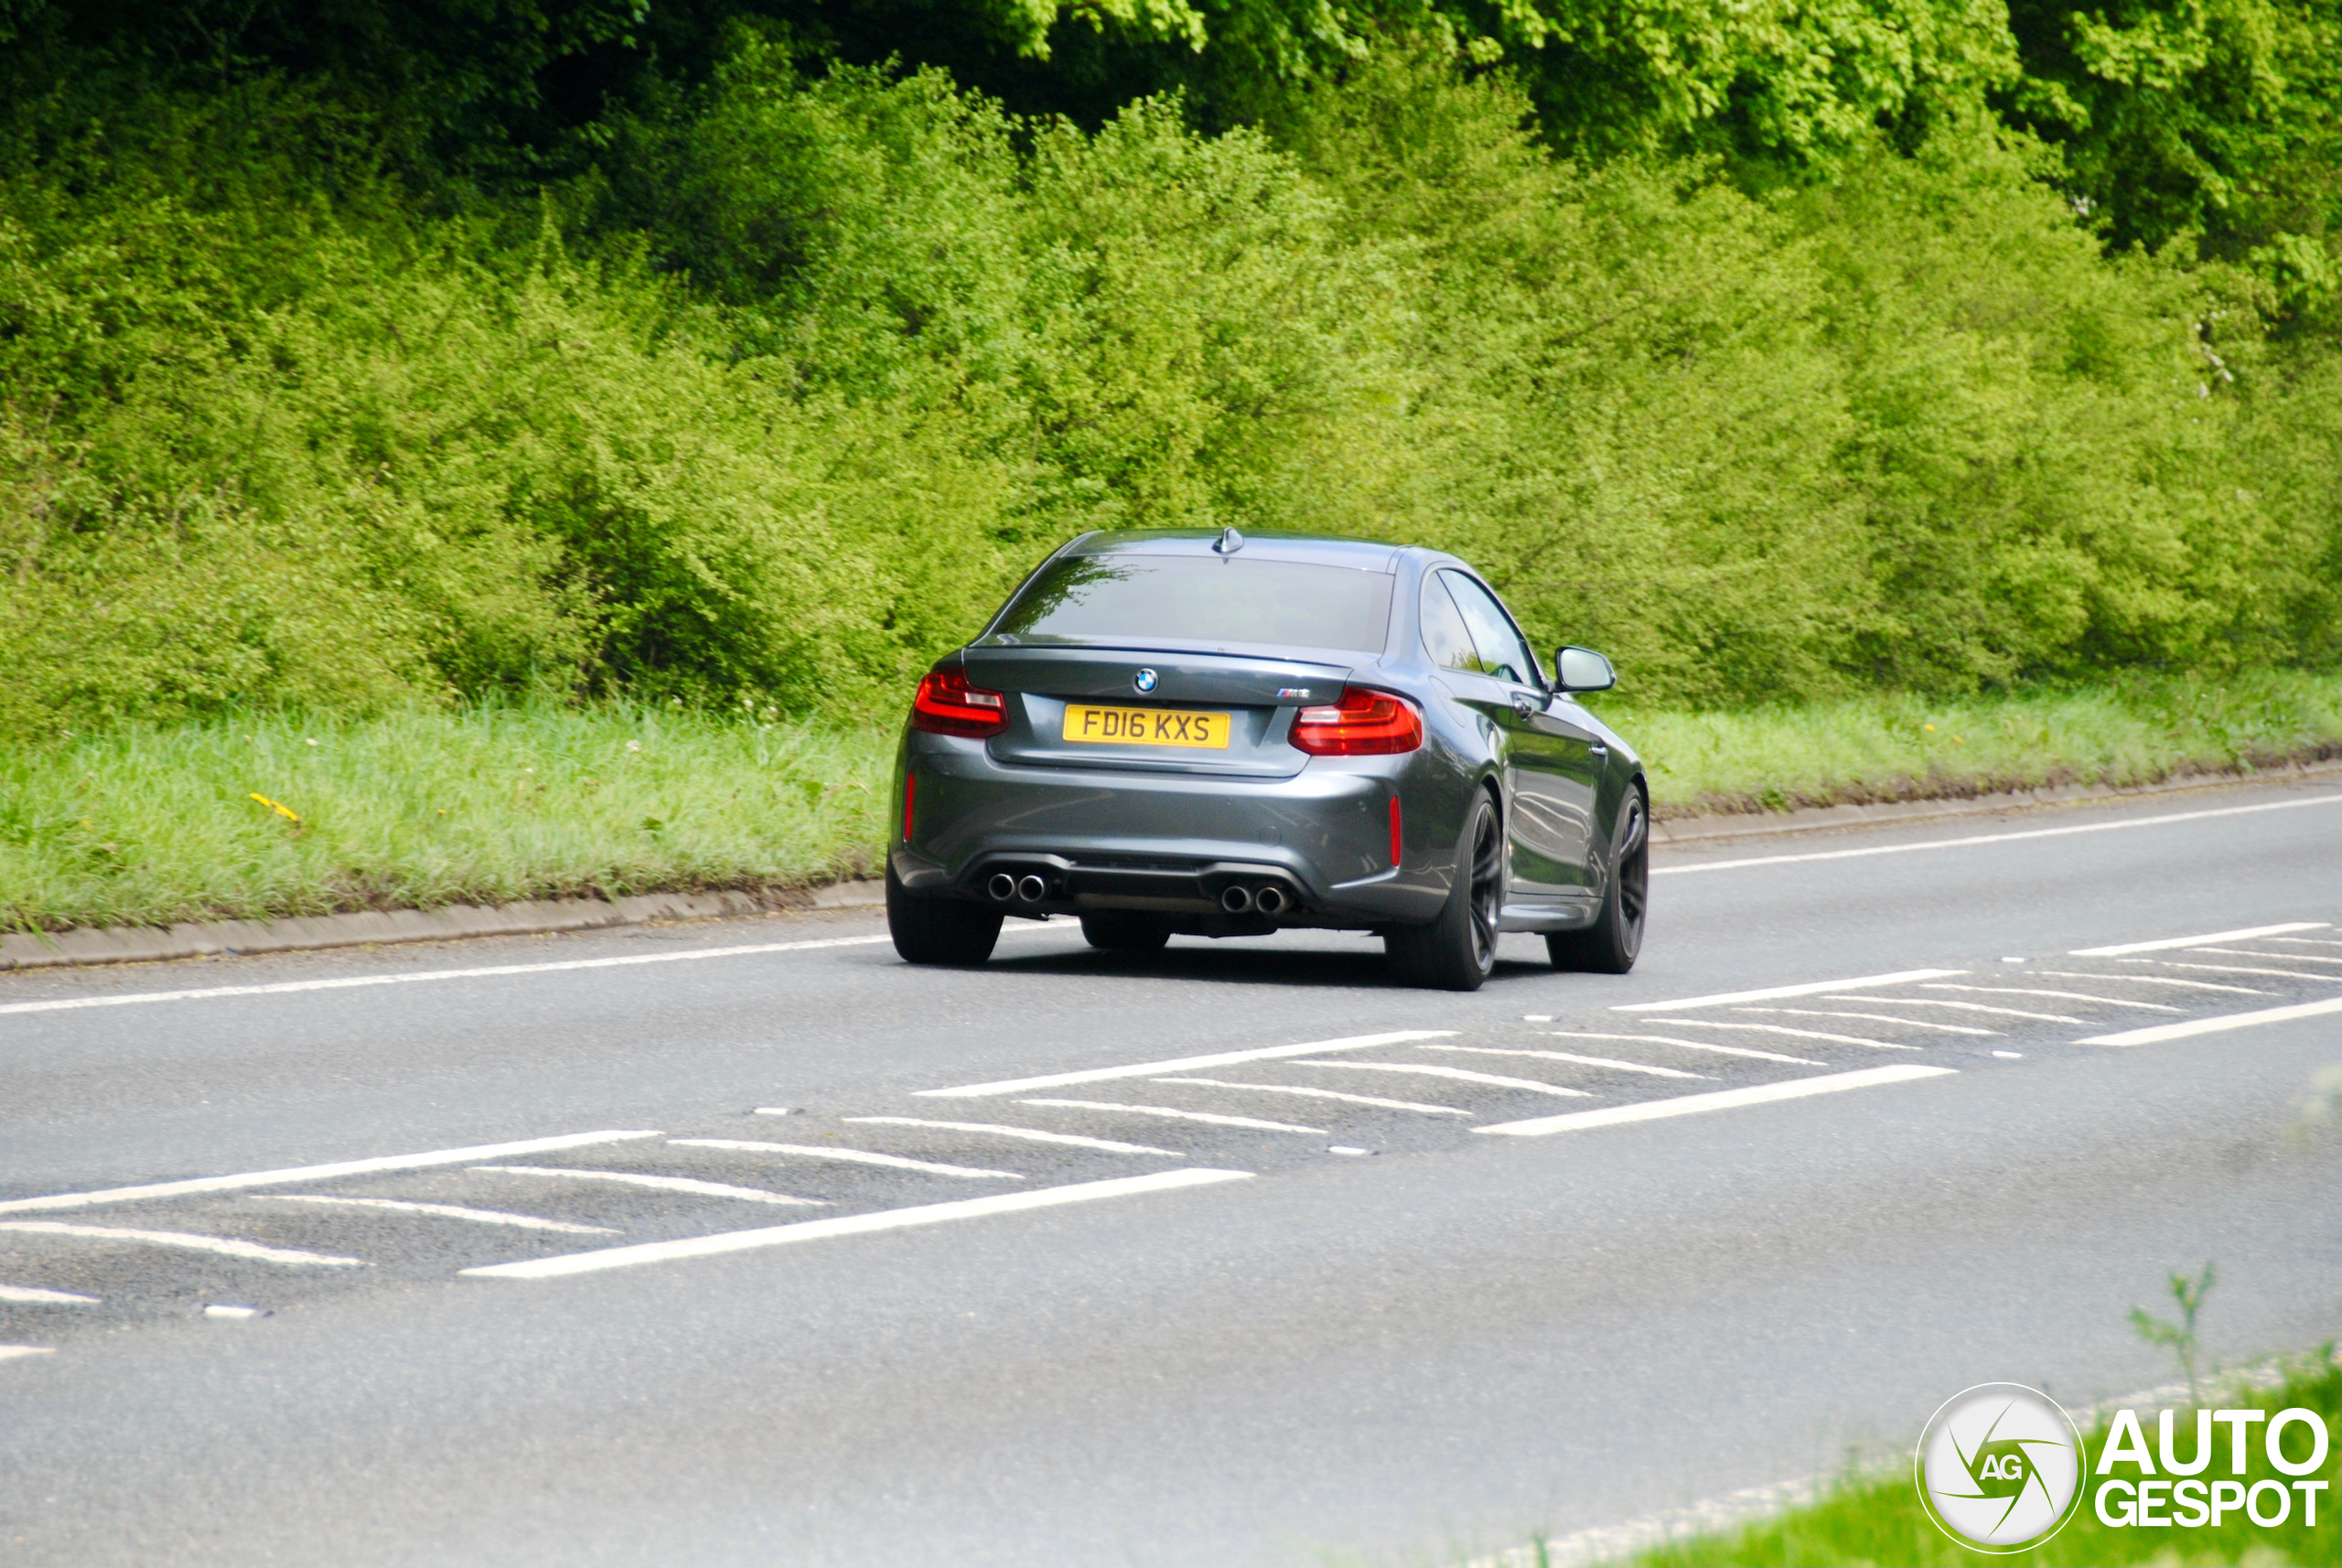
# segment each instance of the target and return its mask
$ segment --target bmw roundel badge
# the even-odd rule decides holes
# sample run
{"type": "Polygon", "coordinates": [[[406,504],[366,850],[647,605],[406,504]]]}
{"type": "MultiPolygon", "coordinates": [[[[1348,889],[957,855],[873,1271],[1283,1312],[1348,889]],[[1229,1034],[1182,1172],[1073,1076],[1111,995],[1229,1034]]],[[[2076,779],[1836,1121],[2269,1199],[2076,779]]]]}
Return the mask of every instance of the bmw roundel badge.
{"type": "Polygon", "coordinates": [[[1141,668],[1133,677],[1133,687],[1141,693],[1153,693],[1158,682],[1157,671],[1150,668],[1141,668]]]}

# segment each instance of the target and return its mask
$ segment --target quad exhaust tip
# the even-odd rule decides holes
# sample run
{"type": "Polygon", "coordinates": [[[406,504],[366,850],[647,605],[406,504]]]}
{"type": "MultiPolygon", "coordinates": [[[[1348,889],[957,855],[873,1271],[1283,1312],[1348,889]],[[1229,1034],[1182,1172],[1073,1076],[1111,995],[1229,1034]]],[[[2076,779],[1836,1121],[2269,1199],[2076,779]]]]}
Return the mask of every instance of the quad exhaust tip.
{"type": "Polygon", "coordinates": [[[1047,894],[1047,884],[1039,875],[1028,874],[1015,884],[1016,896],[1023,901],[1028,903],[1038,903],[1047,894]]]}
{"type": "Polygon", "coordinates": [[[1253,908],[1262,915],[1273,916],[1283,912],[1288,905],[1287,897],[1280,887],[1273,884],[1262,886],[1254,895],[1252,900],[1253,908]]]}
{"type": "Polygon", "coordinates": [[[1014,897],[1016,889],[1015,879],[1009,874],[1004,872],[995,874],[989,878],[987,885],[987,895],[995,902],[1006,902],[1014,897]]]}
{"type": "Polygon", "coordinates": [[[1234,885],[1226,888],[1221,895],[1220,901],[1223,909],[1231,914],[1240,914],[1251,910],[1253,906],[1253,895],[1250,889],[1241,885],[1234,885]]]}

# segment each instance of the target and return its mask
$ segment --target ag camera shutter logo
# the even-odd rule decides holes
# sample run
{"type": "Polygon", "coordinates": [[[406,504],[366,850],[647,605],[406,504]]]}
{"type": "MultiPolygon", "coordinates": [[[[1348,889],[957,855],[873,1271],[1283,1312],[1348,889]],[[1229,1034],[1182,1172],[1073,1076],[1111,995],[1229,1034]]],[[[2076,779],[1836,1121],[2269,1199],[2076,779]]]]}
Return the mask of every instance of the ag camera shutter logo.
{"type": "Polygon", "coordinates": [[[2022,1384],[1989,1383],[1969,1388],[1947,1402],[1928,1423],[1915,1452],[1915,1479],[1924,1507],[1936,1525],[1959,1543],[1981,1552],[2007,1554],[2037,1546],[2059,1531],[2079,1509],[2084,1477],[2081,1438],[2070,1417],[2046,1395],[2022,1384]]]}

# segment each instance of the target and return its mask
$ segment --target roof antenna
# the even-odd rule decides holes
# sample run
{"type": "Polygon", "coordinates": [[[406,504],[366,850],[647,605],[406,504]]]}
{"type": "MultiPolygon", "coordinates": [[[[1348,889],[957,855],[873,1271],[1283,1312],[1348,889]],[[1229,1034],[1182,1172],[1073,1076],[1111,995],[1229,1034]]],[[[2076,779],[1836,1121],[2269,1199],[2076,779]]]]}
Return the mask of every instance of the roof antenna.
{"type": "Polygon", "coordinates": [[[1242,548],[1245,542],[1245,536],[1234,526],[1224,527],[1219,537],[1213,545],[1214,551],[1224,555],[1231,555],[1242,548]]]}

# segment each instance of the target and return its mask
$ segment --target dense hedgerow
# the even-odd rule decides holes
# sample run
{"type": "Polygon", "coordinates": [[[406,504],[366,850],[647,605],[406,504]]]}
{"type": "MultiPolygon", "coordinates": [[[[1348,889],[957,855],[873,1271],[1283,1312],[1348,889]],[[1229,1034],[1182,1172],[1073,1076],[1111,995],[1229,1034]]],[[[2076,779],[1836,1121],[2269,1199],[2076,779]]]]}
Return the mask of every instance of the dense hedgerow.
{"type": "Polygon", "coordinates": [[[2338,650],[2337,393],[2330,349],[2262,341],[2263,306],[2242,274],[2103,257],[2012,140],[1950,128],[1911,155],[1878,146],[1825,184],[1752,197],[1699,161],[1557,162],[1526,132],[1527,101],[1502,80],[1393,52],[1285,101],[1263,127],[1202,135],[1172,99],[1136,102],[1097,131],[1016,120],[935,71],[799,73],[781,51],[748,37],[701,92],[613,127],[596,171],[520,202],[406,189],[369,161],[364,126],[264,83],[55,136],[18,124],[0,197],[0,734],[285,703],[339,710],[510,692],[652,694],[850,714],[893,704],[917,668],[965,637],[1041,553],[1084,528],[1241,525],[1371,534],[1448,545],[1487,569],[1540,639],[1604,646],[1647,703],[1782,701],[1883,685],[1942,693],[2117,666],[2329,661],[2338,650]]]}

